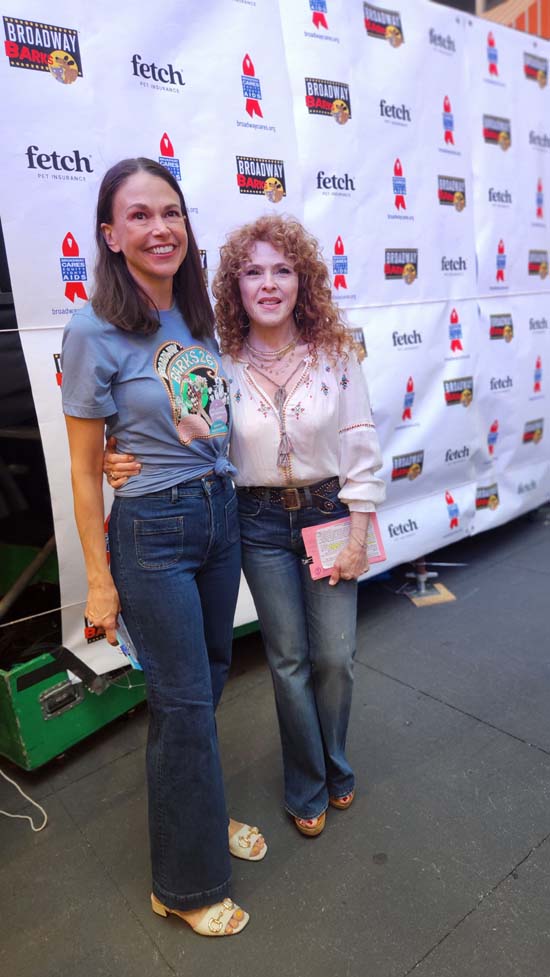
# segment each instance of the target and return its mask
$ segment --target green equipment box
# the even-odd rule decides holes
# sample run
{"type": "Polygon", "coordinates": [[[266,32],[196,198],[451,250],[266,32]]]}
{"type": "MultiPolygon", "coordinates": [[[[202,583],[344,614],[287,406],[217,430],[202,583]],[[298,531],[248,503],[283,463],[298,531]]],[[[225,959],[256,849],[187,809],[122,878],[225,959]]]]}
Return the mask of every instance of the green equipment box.
{"type": "Polygon", "coordinates": [[[120,676],[100,694],[91,693],[82,682],[71,683],[65,668],[50,654],[42,654],[32,660],[16,665],[9,671],[0,670],[0,754],[26,770],[32,770],[44,764],[143,701],[145,697],[143,672],[131,670],[120,676]]]}

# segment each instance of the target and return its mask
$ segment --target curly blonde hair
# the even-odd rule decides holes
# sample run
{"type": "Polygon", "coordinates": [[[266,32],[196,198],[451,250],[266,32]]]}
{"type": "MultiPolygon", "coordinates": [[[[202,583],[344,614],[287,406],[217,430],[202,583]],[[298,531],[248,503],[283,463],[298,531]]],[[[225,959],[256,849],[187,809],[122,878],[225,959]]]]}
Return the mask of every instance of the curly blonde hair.
{"type": "Polygon", "coordinates": [[[248,321],[240,295],[239,276],[256,242],[266,242],[282,253],[293,266],[299,277],[298,297],[294,312],[297,328],[314,353],[320,349],[332,357],[347,356],[356,345],[350,332],[344,324],[339,310],[332,300],[330,280],[326,264],[322,260],[318,241],[294,218],[266,215],[230,233],[220,251],[221,260],[211,287],[216,300],[215,309],[216,322],[222,352],[236,358],[240,354],[247,332],[248,321]]]}

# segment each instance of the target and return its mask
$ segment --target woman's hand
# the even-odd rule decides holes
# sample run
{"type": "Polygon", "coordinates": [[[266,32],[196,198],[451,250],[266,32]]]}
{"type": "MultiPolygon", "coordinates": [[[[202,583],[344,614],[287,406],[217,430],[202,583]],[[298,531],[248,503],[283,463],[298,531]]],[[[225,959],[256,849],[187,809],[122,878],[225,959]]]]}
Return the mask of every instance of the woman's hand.
{"type": "Polygon", "coordinates": [[[117,590],[111,578],[107,576],[103,582],[94,585],[89,588],[85,613],[89,624],[100,630],[104,631],[108,642],[112,645],[118,645],[116,633],[117,617],[120,610],[120,603],[117,590]]]}
{"type": "Polygon", "coordinates": [[[134,455],[116,453],[116,438],[112,436],[107,441],[103,459],[103,471],[107,478],[109,485],[114,488],[120,488],[132,477],[139,474],[141,470],[141,464],[135,460],[134,455]]]}
{"type": "Polygon", "coordinates": [[[351,538],[347,545],[340,553],[336,560],[328,583],[333,586],[337,584],[340,580],[352,580],[358,578],[369,570],[369,566],[366,547],[351,538]]]}

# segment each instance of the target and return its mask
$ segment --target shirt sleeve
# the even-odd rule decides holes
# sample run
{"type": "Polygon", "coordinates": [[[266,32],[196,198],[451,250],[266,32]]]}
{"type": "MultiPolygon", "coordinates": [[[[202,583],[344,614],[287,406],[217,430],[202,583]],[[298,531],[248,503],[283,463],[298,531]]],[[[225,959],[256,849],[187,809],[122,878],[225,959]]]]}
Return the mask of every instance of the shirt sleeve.
{"type": "Polygon", "coordinates": [[[356,355],[352,351],[346,363],[342,365],[342,377],[339,387],[339,473],[341,488],[338,497],[353,511],[371,512],[385,499],[385,486],[383,480],[375,476],[375,472],[382,467],[382,459],[379,442],[372,416],[366,380],[356,355]]]}
{"type": "Polygon", "coordinates": [[[63,411],[66,415],[83,418],[107,418],[118,412],[110,390],[116,374],[117,365],[112,342],[109,341],[104,324],[100,320],[77,311],[64,330],[62,345],[62,395],[63,411]]]}

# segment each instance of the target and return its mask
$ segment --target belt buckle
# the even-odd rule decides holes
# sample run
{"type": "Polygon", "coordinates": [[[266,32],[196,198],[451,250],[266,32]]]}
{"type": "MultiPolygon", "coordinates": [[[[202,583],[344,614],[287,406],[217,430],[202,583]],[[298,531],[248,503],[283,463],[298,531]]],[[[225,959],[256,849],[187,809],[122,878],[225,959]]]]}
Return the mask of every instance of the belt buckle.
{"type": "Polygon", "coordinates": [[[283,508],[287,511],[295,511],[301,509],[301,503],[298,488],[293,487],[281,489],[281,497],[283,508]]]}

